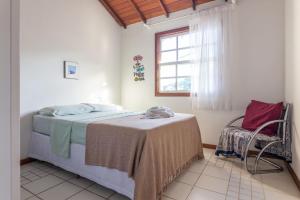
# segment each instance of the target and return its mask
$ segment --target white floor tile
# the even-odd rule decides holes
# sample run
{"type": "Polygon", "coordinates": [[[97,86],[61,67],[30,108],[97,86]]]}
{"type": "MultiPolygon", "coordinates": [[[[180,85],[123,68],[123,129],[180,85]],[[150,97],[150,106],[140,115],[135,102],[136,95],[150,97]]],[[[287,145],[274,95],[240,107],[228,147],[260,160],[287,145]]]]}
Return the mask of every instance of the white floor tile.
{"type": "Polygon", "coordinates": [[[217,167],[224,167],[225,163],[225,161],[221,159],[217,159],[216,164],[217,167]]]}
{"type": "Polygon", "coordinates": [[[299,190],[298,190],[295,188],[291,188],[287,190],[283,190],[286,189],[285,186],[283,186],[285,183],[283,182],[282,181],[282,189],[273,187],[268,185],[264,185],[264,189],[265,199],[268,200],[300,200],[300,197],[299,190]]]}
{"type": "Polygon", "coordinates": [[[27,166],[28,165],[32,166],[36,168],[43,166],[45,165],[42,163],[45,163],[40,161],[36,161],[28,164],[25,165],[27,166]]]}
{"type": "Polygon", "coordinates": [[[36,197],[32,197],[26,200],[42,200],[36,197]]]}
{"type": "Polygon", "coordinates": [[[104,187],[97,184],[95,184],[87,188],[87,190],[101,196],[105,198],[107,198],[113,194],[115,192],[109,189],[104,187]]]}
{"type": "Polygon", "coordinates": [[[213,156],[211,156],[208,162],[208,165],[211,166],[215,166],[218,159],[217,157],[213,156]]]}
{"type": "Polygon", "coordinates": [[[210,190],[216,192],[221,193],[225,195],[227,191],[228,183],[229,182],[222,179],[209,176],[205,175],[201,175],[201,176],[196,184],[196,186],[200,187],[204,189],[210,190]]]}
{"type": "Polygon", "coordinates": [[[281,192],[294,196],[299,196],[299,191],[292,178],[288,172],[286,171],[285,171],[281,173],[267,174],[262,175],[262,181],[266,189],[271,189],[275,191],[281,192]]]}
{"type": "Polygon", "coordinates": [[[167,189],[164,193],[165,196],[172,198],[176,200],[185,200],[189,194],[192,189],[192,186],[182,183],[178,182],[174,182],[170,184],[167,189]]]}
{"type": "Polygon", "coordinates": [[[41,177],[43,177],[48,175],[50,174],[39,169],[36,169],[32,171],[33,173],[41,177]]]}
{"type": "Polygon", "coordinates": [[[29,183],[25,185],[23,185],[24,188],[28,190],[34,194],[37,194],[46,190],[50,188],[63,182],[63,180],[59,178],[52,175],[50,175],[36,181],[29,183]]]}
{"type": "Polygon", "coordinates": [[[251,196],[251,192],[252,194],[251,190],[251,186],[248,188],[240,188],[240,192],[239,190],[240,195],[251,196]]]}
{"type": "Polygon", "coordinates": [[[65,180],[68,180],[76,177],[76,175],[70,172],[64,171],[65,170],[61,170],[56,172],[52,175],[59,176],[57,177],[61,178],[65,180]]]}
{"type": "Polygon", "coordinates": [[[233,165],[233,164],[230,160],[226,160],[228,161],[225,161],[224,168],[231,169],[233,165]]]}
{"type": "Polygon", "coordinates": [[[238,197],[236,197],[226,196],[226,200],[238,200],[238,197]]]}
{"type": "Polygon", "coordinates": [[[21,176],[23,176],[23,177],[28,175],[32,173],[30,171],[26,171],[22,172],[21,170],[21,176]]]}
{"type": "Polygon", "coordinates": [[[188,171],[195,173],[198,173],[200,175],[202,173],[206,166],[206,163],[203,163],[195,162],[189,167],[188,171]]]}
{"type": "Polygon", "coordinates": [[[200,174],[187,171],[183,172],[176,180],[176,181],[184,183],[191,185],[194,185],[198,179],[200,175],[200,174]]]}
{"type": "Polygon", "coordinates": [[[203,174],[210,176],[211,176],[219,178],[226,180],[229,180],[230,176],[230,171],[224,168],[222,168],[214,166],[207,166],[204,171],[203,174]]]}
{"type": "Polygon", "coordinates": [[[38,196],[44,200],[64,200],[68,198],[82,190],[84,189],[73,184],[66,182],[65,182],[52,188],[38,195],[38,196]]]}
{"type": "Polygon", "coordinates": [[[251,200],[251,194],[249,195],[244,194],[240,193],[239,198],[241,200],[251,200]]]}
{"type": "Polygon", "coordinates": [[[29,164],[23,165],[21,167],[21,176],[24,172],[25,173],[34,169],[36,168],[30,163],[29,164]]]}
{"type": "Polygon", "coordinates": [[[108,199],[111,200],[131,200],[127,197],[119,194],[115,194],[113,195],[108,199]]]}
{"type": "Polygon", "coordinates": [[[209,160],[212,155],[214,154],[214,150],[210,149],[203,149],[203,154],[204,152],[205,159],[209,160]]]}
{"type": "Polygon", "coordinates": [[[170,198],[165,196],[164,197],[163,195],[161,200],[174,200],[170,198]]]}
{"type": "Polygon", "coordinates": [[[83,188],[86,188],[94,184],[95,183],[85,178],[82,177],[78,178],[73,178],[67,181],[72,183],[83,188]]]}
{"type": "Polygon", "coordinates": [[[36,180],[41,178],[35,174],[34,174],[30,172],[28,174],[24,175],[25,178],[31,181],[35,181],[36,180]]]}
{"type": "Polygon", "coordinates": [[[21,189],[21,200],[23,200],[28,199],[28,198],[33,196],[33,194],[31,194],[31,193],[27,191],[22,188],[21,189]]]}
{"type": "Polygon", "coordinates": [[[69,199],[67,200],[105,200],[105,199],[95,194],[85,190],[73,196],[69,199]]]}
{"type": "MultiPolygon", "coordinates": [[[[300,200],[300,193],[287,170],[281,173],[277,173],[253,176],[246,171],[242,162],[238,159],[234,159],[218,158],[213,154],[214,150],[203,150],[206,158],[195,162],[172,183],[168,186],[167,190],[163,195],[162,200],[256,200],[300,200]]],[[[76,178],[75,174],[67,172],[52,165],[42,162],[34,162],[21,167],[21,172],[22,176],[20,181],[22,186],[27,190],[21,189],[21,200],[41,200],[32,194],[37,194],[45,200],[64,200],[67,198],[71,200],[130,200],[128,198],[93,182],[83,178],[76,178]]]]}
{"type": "Polygon", "coordinates": [[[238,199],[239,195],[239,191],[227,191],[226,198],[234,199],[238,199]]]}
{"type": "Polygon", "coordinates": [[[40,169],[41,170],[45,172],[45,173],[52,174],[56,172],[60,171],[60,169],[54,167],[44,166],[38,169],[40,169]]]}
{"type": "Polygon", "coordinates": [[[24,185],[29,183],[32,182],[24,177],[21,177],[20,180],[21,181],[21,185],[24,185]]]}
{"type": "Polygon", "coordinates": [[[225,195],[224,195],[214,192],[199,188],[194,187],[192,191],[188,197],[188,199],[186,200],[225,200],[225,195]]]}

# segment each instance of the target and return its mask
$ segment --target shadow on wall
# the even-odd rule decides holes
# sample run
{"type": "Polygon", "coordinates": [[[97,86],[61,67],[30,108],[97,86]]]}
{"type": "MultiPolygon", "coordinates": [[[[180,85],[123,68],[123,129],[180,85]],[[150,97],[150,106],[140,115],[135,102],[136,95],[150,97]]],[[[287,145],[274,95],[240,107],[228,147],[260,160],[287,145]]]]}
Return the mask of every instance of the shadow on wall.
{"type": "Polygon", "coordinates": [[[297,127],[298,129],[297,125],[294,120],[293,113],[292,116],[292,125],[291,129],[292,133],[292,145],[293,161],[292,165],[294,170],[296,173],[298,177],[298,180],[300,177],[299,170],[298,170],[300,166],[300,161],[299,163],[300,157],[300,152],[299,154],[300,146],[299,148],[300,141],[300,137],[297,127]]]}
{"type": "Polygon", "coordinates": [[[293,105],[292,104],[291,117],[291,124],[290,128],[292,133],[292,154],[293,154],[291,166],[296,174],[299,181],[300,175],[300,170],[299,172],[300,166],[300,145],[299,147],[300,141],[300,137],[297,125],[298,125],[295,118],[295,110],[293,105]]]}
{"type": "Polygon", "coordinates": [[[292,128],[293,138],[295,142],[296,140],[296,143],[300,144],[300,138],[299,133],[296,126],[295,122],[293,120],[292,124],[292,128]]]}
{"type": "Polygon", "coordinates": [[[33,115],[37,113],[34,112],[32,113],[25,114],[20,117],[21,131],[20,129],[21,147],[21,159],[27,158],[28,150],[28,148],[30,141],[32,129],[32,123],[33,115]]]}

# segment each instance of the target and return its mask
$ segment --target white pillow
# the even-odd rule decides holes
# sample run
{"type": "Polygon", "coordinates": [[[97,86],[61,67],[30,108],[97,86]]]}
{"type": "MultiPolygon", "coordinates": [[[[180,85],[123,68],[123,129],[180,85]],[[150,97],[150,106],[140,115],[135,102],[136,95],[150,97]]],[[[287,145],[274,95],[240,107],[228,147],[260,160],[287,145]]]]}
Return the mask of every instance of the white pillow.
{"type": "Polygon", "coordinates": [[[61,116],[72,115],[76,115],[80,114],[89,113],[93,111],[93,109],[91,106],[83,104],[77,104],[75,105],[55,106],[47,107],[40,110],[39,109],[39,113],[40,115],[53,116],[61,116]]]}
{"type": "Polygon", "coordinates": [[[95,112],[101,112],[116,111],[120,111],[124,109],[121,106],[113,104],[97,104],[85,103],[85,105],[87,105],[91,107],[92,107],[94,113],[95,112]]]}

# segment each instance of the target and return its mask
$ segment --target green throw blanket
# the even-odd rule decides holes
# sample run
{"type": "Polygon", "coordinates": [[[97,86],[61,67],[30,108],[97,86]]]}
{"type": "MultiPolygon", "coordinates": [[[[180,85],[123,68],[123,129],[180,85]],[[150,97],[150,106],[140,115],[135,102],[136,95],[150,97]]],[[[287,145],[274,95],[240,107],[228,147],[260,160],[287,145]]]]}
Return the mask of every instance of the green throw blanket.
{"type": "Polygon", "coordinates": [[[53,120],[53,122],[51,125],[51,133],[50,140],[51,144],[52,152],[59,156],[66,158],[70,158],[70,149],[71,143],[85,144],[86,129],[88,124],[97,121],[116,118],[124,117],[141,114],[136,112],[120,111],[114,111],[112,112],[97,112],[78,115],[73,116],[68,119],[53,120]]]}

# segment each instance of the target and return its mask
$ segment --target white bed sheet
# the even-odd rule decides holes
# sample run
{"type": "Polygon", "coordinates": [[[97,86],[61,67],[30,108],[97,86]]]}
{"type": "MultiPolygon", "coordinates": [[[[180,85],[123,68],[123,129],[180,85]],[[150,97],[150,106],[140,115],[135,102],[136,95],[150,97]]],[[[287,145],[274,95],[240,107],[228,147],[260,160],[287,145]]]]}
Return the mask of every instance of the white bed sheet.
{"type": "Polygon", "coordinates": [[[51,135],[51,126],[52,122],[55,118],[47,116],[39,115],[34,115],[33,118],[33,131],[47,135],[51,135]]]}
{"type": "Polygon", "coordinates": [[[128,177],[128,174],[115,169],[110,169],[105,167],[95,166],[91,166],[85,165],[85,146],[80,144],[71,144],[71,155],[69,159],[65,159],[55,155],[51,152],[50,137],[36,132],[32,132],[32,136],[31,141],[29,152],[29,157],[48,162],[53,164],[66,170],[74,173],[91,180],[101,185],[111,189],[132,199],[134,195],[134,190],[135,184],[133,179],[128,177]]]}

